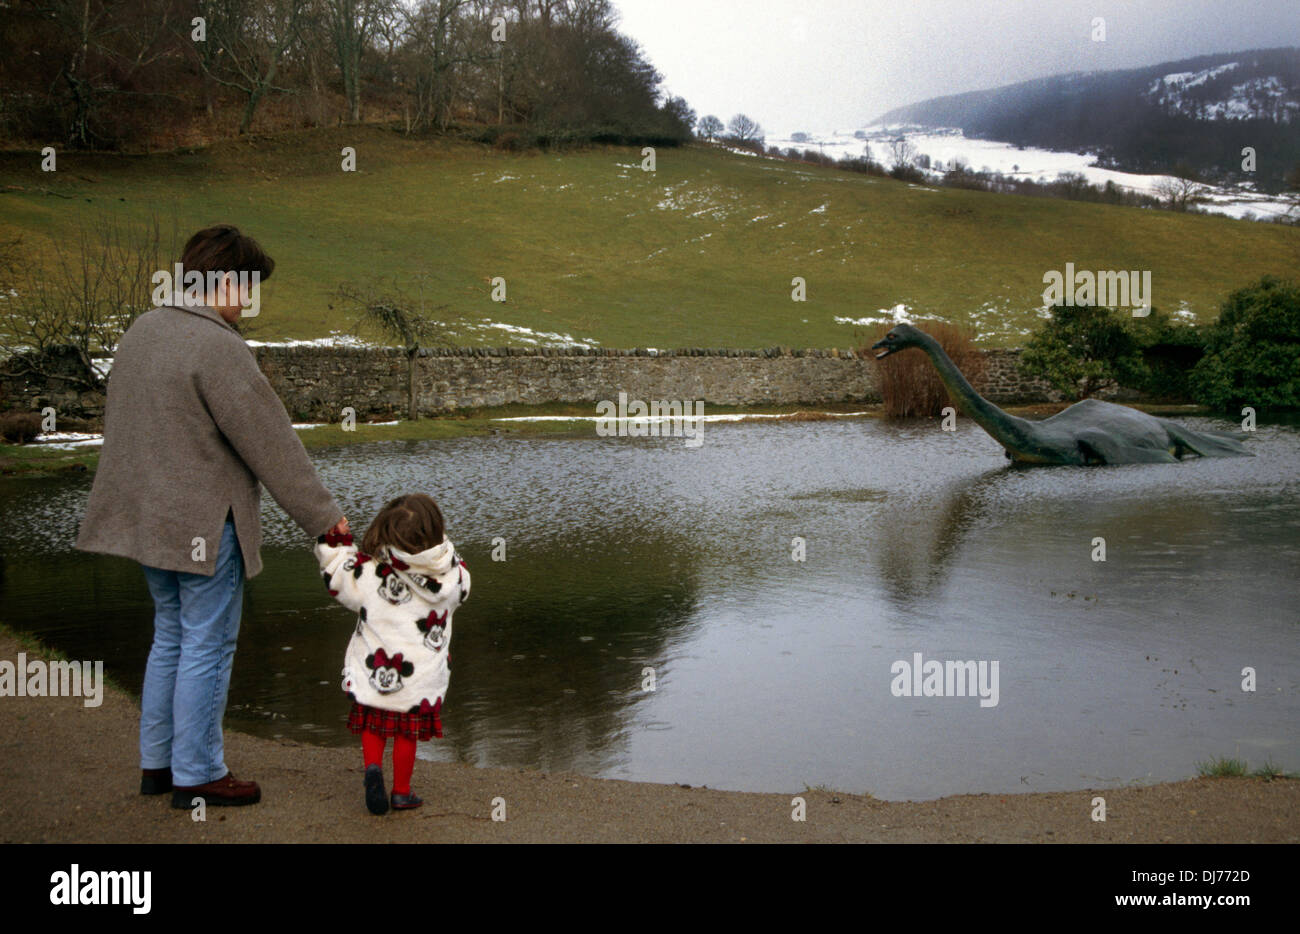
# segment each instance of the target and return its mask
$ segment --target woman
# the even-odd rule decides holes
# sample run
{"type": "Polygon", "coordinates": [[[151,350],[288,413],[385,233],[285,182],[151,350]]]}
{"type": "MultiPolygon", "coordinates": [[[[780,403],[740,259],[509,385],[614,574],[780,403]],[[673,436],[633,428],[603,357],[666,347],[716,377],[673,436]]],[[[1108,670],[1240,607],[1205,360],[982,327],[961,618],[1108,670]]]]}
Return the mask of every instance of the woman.
{"type": "Polygon", "coordinates": [[[236,780],[224,763],[222,725],[242,607],[243,581],[260,573],[259,481],[307,535],[346,534],[349,526],[333,496],[324,488],[280,401],[234,326],[258,282],[270,276],[275,262],[234,226],[220,225],[199,231],[187,243],[180,264],[185,274],[200,273],[206,285],[203,303],[185,298],[179,281],[172,301],[139,316],[119,341],[108,383],[102,450],[76,548],[132,558],[140,563],[155,604],[154,638],[142,691],[140,738],[143,795],[173,792],[172,807],[189,808],[196,797],[211,805],[249,805],[261,800],[257,782],[236,780]]]}

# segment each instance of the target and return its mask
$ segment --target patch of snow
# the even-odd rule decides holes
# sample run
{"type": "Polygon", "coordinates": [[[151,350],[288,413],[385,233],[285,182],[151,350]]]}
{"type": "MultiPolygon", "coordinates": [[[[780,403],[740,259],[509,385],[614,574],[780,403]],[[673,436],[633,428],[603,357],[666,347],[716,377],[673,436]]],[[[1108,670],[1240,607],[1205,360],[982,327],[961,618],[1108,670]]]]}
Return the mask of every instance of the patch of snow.
{"type": "Polygon", "coordinates": [[[905,303],[900,303],[888,309],[879,309],[876,313],[878,317],[864,317],[855,319],[846,317],[835,316],[834,321],[839,324],[862,326],[881,324],[911,324],[912,320],[908,313],[909,309],[905,303]]]}
{"type": "Polygon", "coordinates": [[[361,348],[383,346],[379,344],[333,330],[328,337],[301,340],[267,341],[246,340],[245,343],[250,346],[281,347],[308,346],[331,347],[350,347],[361,348]]]}
{"type": "MultiPolygon", "coordinates": [[[[292,427],[297,430],[304,430],[322,427],[328,427],[334,424],[329,422],[325,423],[292,423],[292,427]]],[[[359,422],[358,424],[370,426],[392,426],[401,423],[397,420],[392,421],[378,422],[359,422]]]]}
{"type": "Polygon", "coordinates": [[[575,346],[596,347],[599,342],[592,339],[575,339],[572,335],[553,332],[536,331],[529,328],[485,319],[482,323],[469,325],[470,330],[486,330],[493,329],[507,332],[523,343],[536,346],[575,346]]]}
{"type": "Polygon", "coordinates": [[[1150,93],[1155,93],[1162,87],[1183,89],[1198,86],[1204,84],[1211,79],[1238,67],[1239,63],[1234,62],[1196,72],[1189,72],[1173,73],[1165,76],[1154,83],[1150,93]]]}
{"type": "MultiPolygon", "coordinates": [[[[957,160],[968,166],[980,166],[1009,177],[1030,179],[1040,183],[1052,182],[1062,173],[1081,173],[1093,186],[1102,186],[1111,181],[1120,189],[1156,196],[1158,188],[1173,177],[1164,175],[1142,175],[1097,167],[1095,154],[1051,151],[1031,147],[1021,148],[1006,142],[966,138],[959,128],[883,127],[876,125],[863,130],[866,142],[872,145],[878,157],[888,156],[888,144],[902,135],[922,154],[931,157],[931,168],[924,171],[930,179],[939,179],[957,160]]],[[[1203,210],[1240,219],[1252,214],[1265,221],[1286,214],[1296,203],[1278,195],[1270,197],[1246,188],[1209,187],[1203,210]]],[[[830,138],[817,140],[830,155],[837,145],[846,152],[851,148],[861,149],[864,140],[836,132],[830,138]]],[[[1300,109],[1296,109],[1296,119],[1300,119],[1300,109]]]]}
{"type": "Polygon", "coordinates": [[[71,450],[81,447],[90,447],[103,445],[103,435],[97,433],[51,432],[38,435],[30,444],[54,450],[71,450]]]}

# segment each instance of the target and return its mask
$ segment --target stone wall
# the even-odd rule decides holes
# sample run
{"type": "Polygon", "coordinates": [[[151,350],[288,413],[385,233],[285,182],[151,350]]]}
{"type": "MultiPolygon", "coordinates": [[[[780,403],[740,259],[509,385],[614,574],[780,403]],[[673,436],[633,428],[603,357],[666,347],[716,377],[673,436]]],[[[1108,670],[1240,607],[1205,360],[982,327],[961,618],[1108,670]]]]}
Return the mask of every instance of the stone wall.
{"type": "Polygon", "coordinates": [[[24,374],[24,369],[13,358],[0,360],[0,412],[15,409],[23,411],[38,411],[50,405],[59,415],[98,420],[102,418],[105,401],[104,391],[82,387],[80,377],[84,371],[79,356],[69,348],[68,352],[54,351],[39,362],[44,375],[41,379],[24,374]]]}
{"type": "MultiPolygon", "coordinates": [[[[712,405],[743,405],[878,401],[873,364],[855,357],[851,351],[744,351],[702,350],[653,353],[645,350],[484,348],[424,352],[418,359],[417,399],[423,415],[487,406],[616,400],[621,390],[632,400],[700,400],[712,405]]],[[[258,348],[259,362],[294,418],[337,419],[340,406],[351,405],[361,414],[404,414],[407,394],[407,362],[402,352],[338,349],[305,353],[296,348],[258,348]]]]}
{"type": "Polygon", "coordinates": [[[1060,395],[1044,380],[1027,377],[1021,373],[1019,363],[1022,351],[1017,349],[984,350],[985,372],[977,389],[990,400],[1002,404],[1060,401],[1060,395]]]}
{"type": "MultiPolygon", "coordinates": [[[[590,403],[627,393],[630,400],[701,401],[714,405],[879,403],[875,361],[858,357],[850,350],[691,350],[664,351],[569,348],[462,348],[419,352],[417,394],[421,414],[432,415],[476,407],[554,402],[590,403]]],[[[407,360],[399,349],[295,347],[254,347],[258,363],[296,421],[336,421],[343,406],[355,407],[358,418],[404,415],[407,395],[407,360]]],[[[61,415],[93,419],[103,417],[103,393],[74,391],[61,381],[39,381],[0,375],[0,408],[34,410],[53,404],[61,415]]],[[[992,401],[1005,404],[1054,400],[1046,384],[1022,377],[1018,368],[1019,350],[986,350],[986,375],[977,387],[992,401]]]]}

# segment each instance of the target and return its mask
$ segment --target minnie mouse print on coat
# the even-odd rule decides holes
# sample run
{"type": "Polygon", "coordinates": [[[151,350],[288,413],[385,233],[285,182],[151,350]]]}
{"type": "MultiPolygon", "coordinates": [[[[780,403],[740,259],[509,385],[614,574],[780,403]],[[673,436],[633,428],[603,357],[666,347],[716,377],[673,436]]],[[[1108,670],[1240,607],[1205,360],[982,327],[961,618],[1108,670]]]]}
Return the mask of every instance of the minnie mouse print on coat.
{"type": "Polygon", "coordinates": [[[409,714],[441,707],[449,684],[449,649],[454,611],[469,597],[470,573],[449,539],[414,555],[386,546],[373,556],[359,551],[350,535],[320,535],[314,550],[329,594],[359,616],[345,655],[342,688],[357,704],[409,714]]]}

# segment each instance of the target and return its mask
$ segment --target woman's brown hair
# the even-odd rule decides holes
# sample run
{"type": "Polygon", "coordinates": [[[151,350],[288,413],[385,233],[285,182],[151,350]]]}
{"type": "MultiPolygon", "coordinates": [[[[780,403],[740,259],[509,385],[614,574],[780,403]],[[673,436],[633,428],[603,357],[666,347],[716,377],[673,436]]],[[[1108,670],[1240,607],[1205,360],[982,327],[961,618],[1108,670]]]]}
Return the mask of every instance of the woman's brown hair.
{"type": "Polygon", "coordinates": [[[182,254],[181,265],[186,272],[193,270],[205,275],[210,272],[227,273],[233,272],[258,273],[261,281],[270,278],[275,266],[274,260],[264,252],[256,240],[243,234],[234,225],[220,224],[200,230],[189,239],[182,254]]]}
{"type": "Polygon", "coordinates": [[[362,540],[361,551],[374,555],[384,546],[391,546],[411,555],[441,544],[444,539],[444,518],[436,502],[430,497],[420,492],[397,497],[386,504],[367,529],[362,540]]]}

